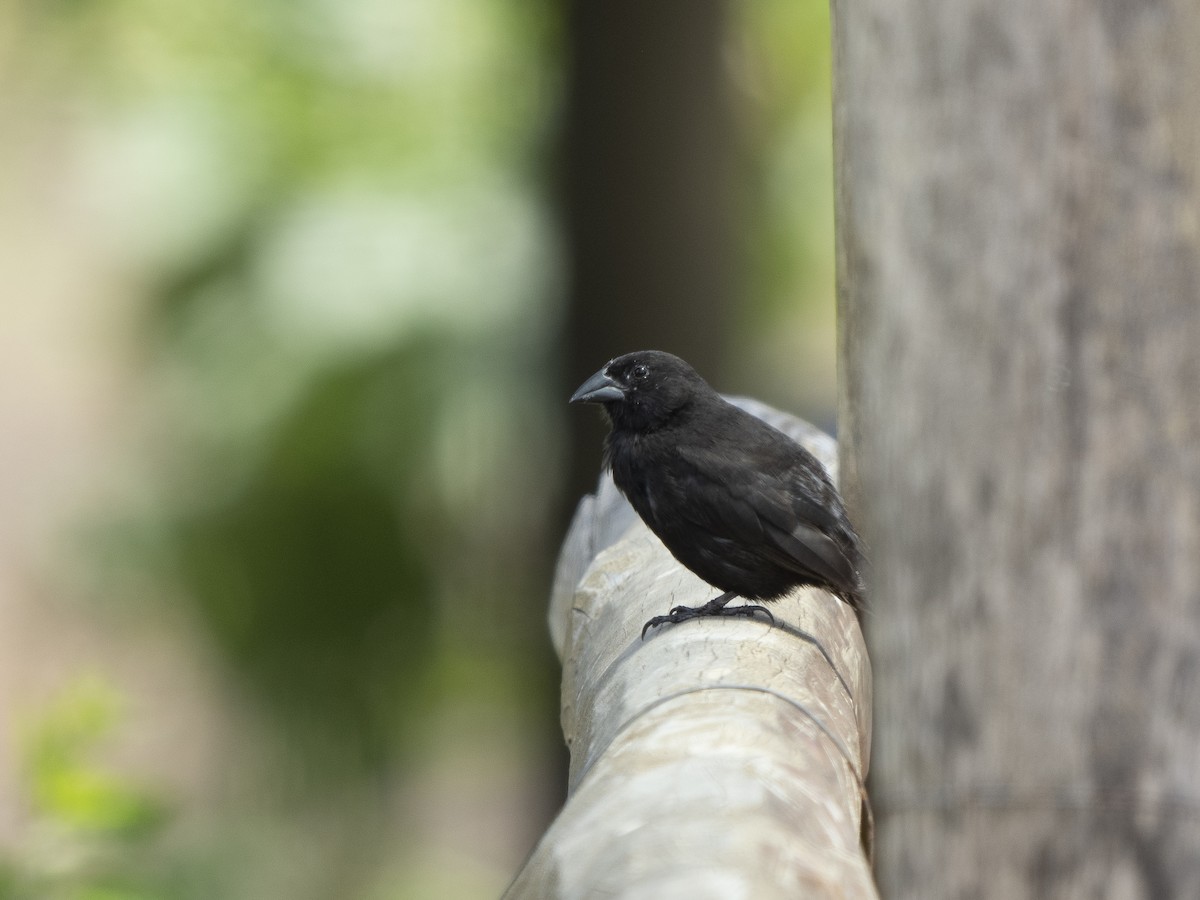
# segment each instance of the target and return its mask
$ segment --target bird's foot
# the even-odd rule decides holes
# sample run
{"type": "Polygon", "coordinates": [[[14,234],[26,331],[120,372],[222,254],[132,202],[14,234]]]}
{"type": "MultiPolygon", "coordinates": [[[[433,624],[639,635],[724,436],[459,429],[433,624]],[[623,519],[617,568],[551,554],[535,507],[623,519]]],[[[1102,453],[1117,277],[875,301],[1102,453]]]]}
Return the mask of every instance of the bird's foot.
{"type": "Polygon", "coordinates": [[[753,617],[756,613],[761,612],[766,615],[772,625],[776,624],[774,616],[768,609],[760,605],[754,604],[727,606],[729,596],[722,596],[699,607],[676,606],[666,615],[653,617],[645,623],[642,632],[643,641],[648,630],[666,624],[677,624],[691,619],[712,616],[753,617]]]}

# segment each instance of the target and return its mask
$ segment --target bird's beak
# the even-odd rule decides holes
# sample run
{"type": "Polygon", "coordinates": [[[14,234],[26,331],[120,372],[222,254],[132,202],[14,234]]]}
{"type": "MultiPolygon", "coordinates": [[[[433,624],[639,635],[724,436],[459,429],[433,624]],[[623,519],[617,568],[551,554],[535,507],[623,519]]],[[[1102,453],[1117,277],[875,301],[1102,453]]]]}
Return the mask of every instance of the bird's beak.
{"type": "Polygon", "coordinates": [[[624,399],[625,393],[620,384],[608,376],[603,368],[586,380],[576,391],[570,399],[569,403],[605,403],[624,399]]]}

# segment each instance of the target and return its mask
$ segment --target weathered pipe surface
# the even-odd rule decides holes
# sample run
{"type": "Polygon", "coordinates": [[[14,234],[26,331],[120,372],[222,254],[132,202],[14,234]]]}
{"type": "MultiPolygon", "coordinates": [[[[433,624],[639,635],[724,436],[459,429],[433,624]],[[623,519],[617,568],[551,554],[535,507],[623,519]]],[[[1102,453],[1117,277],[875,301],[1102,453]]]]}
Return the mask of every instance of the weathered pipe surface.
{"type": "MultiPolygon", "coordinates": [[[[563,663],[562,724],[571,755],[569,800],[509,890],[510,898],[712,898],[877,897],[861,842],[862,789],[870,748],[871,675],[858,622],[849,607],[823,590],[801,589],[771,605],[777,623],[730,618],[691,621],[640,635],[644,621],[677,605],[699,605],[718,593],[678,564],[639,520],[605,474],[596,492],[581,501],[560,556],[550,611],[551,636],[563,663]]],[[[752,401],[736,401],[798,439],[836,475],[836,442],[808,424],[752,401]]]]}

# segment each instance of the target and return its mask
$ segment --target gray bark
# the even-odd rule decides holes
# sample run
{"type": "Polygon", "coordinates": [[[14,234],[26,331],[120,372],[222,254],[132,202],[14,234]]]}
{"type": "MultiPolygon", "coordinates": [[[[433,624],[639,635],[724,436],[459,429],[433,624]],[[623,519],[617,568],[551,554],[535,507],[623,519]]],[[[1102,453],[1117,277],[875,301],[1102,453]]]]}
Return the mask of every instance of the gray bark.
{"type": "MultiPolygon", "coordinates": [[[[563,663],[562,724],[571,755],[570,794],[563,809],[506,895],[512,898],[646,897],[657,900],[713,898],[877,897],[860,843],[861,787],[870,743],[870,671],[856,618],[846,605],[824,591],[800,590],[770,606],[778,625],[740,619],[700,620],[662,628],[639,639],[643,622],[677,604],[700,605],[716,593],[679,565],[632,512],[606,474],[596,494],[582,501],[561,554],[550,611],[551,633],[563,663]]],[[[832,440],[794,419],[751,403],[752,410],[804,438],[804,443],[831,466],[836,452],[832,440]]]]}
{"type": "Polygon", "coordinates": [[[874,615],[867,624],[878,679],[873,793],[878,817],[878,874],[882,892],[891,897],[1200,898],[1200,189],[1200,5],[1193,0],[1079,3],[1065,0],[833,0],[839,301],[843,318],[843,452],[852,509],[871,544],[874,615]]]}

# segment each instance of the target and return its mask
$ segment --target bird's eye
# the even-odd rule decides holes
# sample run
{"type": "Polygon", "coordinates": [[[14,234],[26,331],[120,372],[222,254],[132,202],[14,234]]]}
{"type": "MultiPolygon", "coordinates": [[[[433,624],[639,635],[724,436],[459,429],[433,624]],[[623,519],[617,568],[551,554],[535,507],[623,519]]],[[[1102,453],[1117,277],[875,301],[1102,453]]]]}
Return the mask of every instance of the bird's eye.
{"type": "Polygon", "coordinates": [[[643,381],[649,376],[649,370],[647,366],[643,364],[638,364],[632,370],[632,377],[637,381],[643,381]]]}

